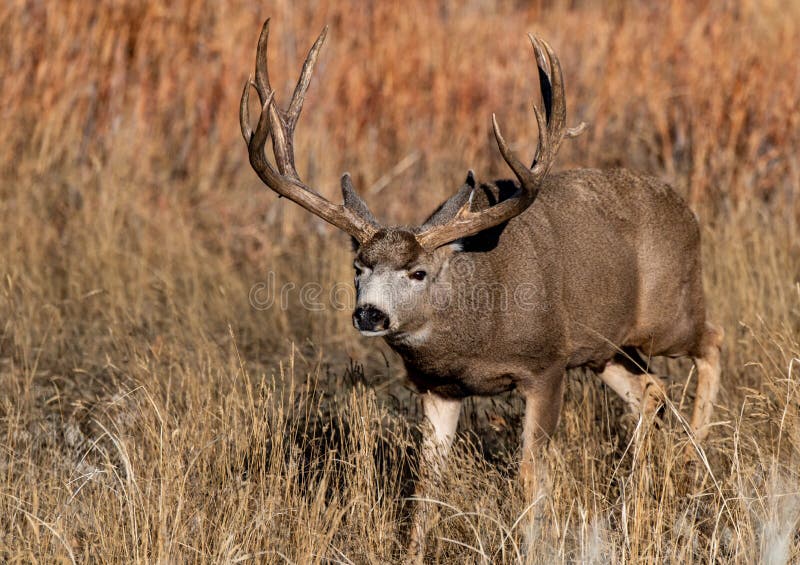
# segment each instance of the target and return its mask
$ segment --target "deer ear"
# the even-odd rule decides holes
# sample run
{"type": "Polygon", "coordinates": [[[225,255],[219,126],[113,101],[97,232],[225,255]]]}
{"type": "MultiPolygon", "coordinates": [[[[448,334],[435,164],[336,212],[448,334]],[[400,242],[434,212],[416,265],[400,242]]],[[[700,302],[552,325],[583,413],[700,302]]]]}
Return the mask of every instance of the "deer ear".
{"type": "Polygon", "coordinates": [[[477,183],[474,171],[471,169],[469,169],[465,181],[465,185],[467,185],[472,188],[475,188],[477,183]]]}
{"type": "Polygon", "coordinates": [[[362,198],[356,192],[353,186],[351,177],[349,173],[344,173],[341,179],[341,185],[344,204],[345,208],[351,211],[359,216],[375,227],[380,227],[377,221],[362,198]]]}
{"type": "Polygon", "coordinates": [[[477,183],[474,172],[469,170],[464,183],[459,190],[438,207],[418,229],[423,230],[431,226],[443,224],[451,220],[461,208],[465,204],[469,201],[475,190],[477,183]]]}

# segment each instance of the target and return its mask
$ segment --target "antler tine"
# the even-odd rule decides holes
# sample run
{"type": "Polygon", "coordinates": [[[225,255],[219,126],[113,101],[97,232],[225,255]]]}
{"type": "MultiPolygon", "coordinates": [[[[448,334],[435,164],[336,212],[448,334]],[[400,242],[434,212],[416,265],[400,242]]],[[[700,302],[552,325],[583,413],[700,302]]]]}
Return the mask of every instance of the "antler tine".
{"type": "Polygon", "coordinates": [[[252,135],[248,144],[250,162],[253,167],[263,182],[272,188],[275,185],[280,185],[282,177],[275,169],[267,158],[263,150],[267,139],[269,137],[271,128],[270,124],[271,120],[269,109],[273,102],[274,92],[270,92],[262,107],[256,129],[252,135]]]}
{"type": "Polygon", "coordinates": [[[533,34],[529,33],[528,37],[532,45],[536,62],[539,81],[546,119],[544,127],[536,102],[533,105],[533,109],[536,116],[538,133],[537,145],[534,158],[531,165],[531,170],[540,161],[543,149],[542,144],[543,135],[546,131],[546,124],[550,119],[550,111],[552,107],[552,91],[547,59],[545,53],[537,39],[533,34]]]}
{"type": "Polygon", "coordinates": [[[301,111],[305,93],[308,87],[315,63],[327,33],[327,26],[322,32],[312,47],[305,61],[289,107],[286,111],[280,110],[274,100],[274,93],[270,85],[267,66],[267,44],[269,32],[269,18],[262,27],[257,47],[255,80],[249,79],[243,89],[239,110],[240,128],[247,145],[251,165],[263,182],[280,196],[284,196],[321,218],[349,234],[362,243],[371,238],[380,226],[374,220],[365,204],[358,198],[348,179],[344,205],[334,205],[300,180],[294,165],[293,142],[294,128],[301,111]],[[249,91],[251,86],[257,90],[261,103],[261,111],[255,131],[251,130],[248,117],[249,91]],[[271,136],[275,165],[265,156],[265,143],[271,136]]]}
{"type": "Polygon", "coordinates": [[[304,101],[304,97],[310,82],[316,62],[317,58],[326,38],[328,30],[328,26],[326,25],[309,51],[302,68],[300,77],[296,86],[288,109],[286,113],[287,125],[289,128],[293,129],[300,115],[304,101]]]}
{"type": "MultiPolygon", "coordinates": [[[[555,55],[551,47],[543,38],[540,42],[544,46],[551,71],[551,84],[550,89],[553,94],[551,98],[551,106],[548,110],[548,137],[550,137],[551,149],[553,154],[557,153],[564,135],[564,131],[566,124],[566,106],[565,101],[562,71],[560,61],[555,55]]],[[[542,91],[546,89],[543,86],[542,91]]]]}
{"type": "MultiPolygon", "coordinates": [[[[529,33],[532,42],[541,42],[545,47],[550,68],[550,75],[546,75],[547,79],[552,76],[551,84],[546,87],[542,86],[542,95],[547,113],[548,123],[551,119],[550,108],[552,103],[552,113],[556,118],[551,129],[554,134],[558,133],[558,144],[555,148],[556,153],[561,142],[565,138],[574,138],[580,135],[587,127],[587,123],[582,121],[575,127],[566,127],[566,109],[564,96],[552,98],[552,92],[563,91],[563,76],[560,61],[556,56],[551,46],[543,39],[538,40],[529,33]]],[[[538,64],[540,71],[540,82],[542,79],[542,64],[544,56],[534,44],[538,64]]]]}
{"type": "MultiPolygon", "coordinates": [[[[525,164],[519,160],[510,148],[503,136],[500,130],[495,114],[492,114],[492,122],[494,134],[500,151],[505,161],[512,169],[517,177],[521,179],[525,178],[529,182],[534,182],[533,172],[525,164]]],[[[541,122],[541,114],[534,105],[534,110],[536,114],[538,122],[541,122]]],[[[543,131],[543,125],[540,123],[540,131],[543,131]]]]}
{"type": "Polygon", "coordinates": [[[272,90],[270,85],[267,58],[267,51],[269,35],[269,30],[270,18],[266,18],[261,30],[257,46],[255,70],[255,81],[254,85],[259,95],[261,104],[264,105],[268,95],[272,90]]]}
{"type": "Polygon", "coordinates": [[[577,126],[566,128],[565,135],[566,138],[574,138],[580,135],[586,130],[588,126],[586,122],[581,121],[577,126]]]}
{"type": "Polygon", "coordinates": [[[253,132],[249,124],[249,118],[248,114],[249,106],[249,92],[252,85],[252,77],[245,82],[240,102],[239,116],[241,132],[246,144],[249,144],[253,134],[253,132]]]}
{"type": "Polygon", "coordinates": [[[552,70],[552,66],[539,41],[533,34],[529,33],[528,36],[533,48],[540,82],[540,88],[548,122],[550,118],[550,109],[552,105],[552,99],[553,91],[551,87],[551,83],[550,74],[552,70]]]}
{"type": "Polygon", "coordinates": [[[547,124],[550,124],[550,117],[553,106],[553,89],[550,74],[553,68],[549,61],[545,52],[535,35],[529,32],[528,37],[533,47],[533,53],[536,60],[536,69],[539,75],[539,89],[541,90],[542,98],[546,120],[542,122],[539,110],[534,101],[533,106],[533,111],[536,116],[536,125],[538,129],[538,141],[531,168],[532,169],[541,161],[547,136],[542,134],[548,133],[547,124]]]}

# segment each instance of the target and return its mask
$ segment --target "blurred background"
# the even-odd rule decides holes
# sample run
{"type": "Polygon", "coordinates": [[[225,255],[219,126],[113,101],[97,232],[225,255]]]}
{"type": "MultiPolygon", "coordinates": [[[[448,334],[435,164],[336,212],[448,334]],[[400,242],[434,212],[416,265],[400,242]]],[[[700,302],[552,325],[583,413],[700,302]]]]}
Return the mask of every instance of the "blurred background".
{"type": "MultiPolygon", "coordinates": [[[[301,296],[288,292],[285,308],[254,309],[252,288],[272,277],[277,285],[322,284],[323,293],[352,277],[349,239],[261,185],[251,169],[238,126],[238,107],[243,81],[253,72],[256,38],[265,17],[272,17],[268,65],[279,104],[287,104],[307,50],[325,24],[331,26],[296,130],[296,162],[302,178],[330,199],[339,201],[339,175],[351,171],[357,188],[379,218],[390,224],[418,223],[459,186],[469,167],[482,179],[509,176],[490,131],[493,112],[520,155],[533,155],[537,136],[531,105],[539,93],[528,31],[551,42],[565,70],[568,122],[590,124],[578,139],[564,143],[555,168],[624,166],[653,173],[676,187],[702,220],[710,316],[727,330],[722,419],[738,421],[756,445],[772,446],[743,456],[729,429],[712,442],[713,462],[726,471],[711,495],[710,508],[725,508],[723,489],[759,469],[773,469],[796,478],[800,421],[790,360],[797,356],[800,329],[800,3],[772,1],[616,2],[479,0],[453,2],[9,1],[0,6],[0,556],[52,558],[103,551],[109,560],[225,556],[230,538],[248,556],[252,546],[269,542],[245,533],[269,531],[269,525],[235,521],[257,491],[296,519],[285,527],[294,536],[300,523],[319,524],[319,531],[275,546],[301,562],[315,548],[328,557],[334,539],[346,556],[356,546],[376,560],[396,558],[405,511],[392,503],[409,483],[404,443],[414,433],[394,430],[398,475],[380,499],[383,521],[366,533],[348,529],[324,512],[337,512],[353,501],[345,494],[336,504],[311,499],[288,470],[274,472],[284,486],[242,493],[232,470],[300,448],[320,459],[324,478],[331,433],[307,431],[284,450],[263,447],[275,431],[256,407],[274,416],[294,397],[275,391],[262,397],[252,391],[296,383],[330,395],[304,418],[284,417],[282,425],[294,431],[313,414],[356,413],[350,401],[379,423],[417,413],[402,379],[402,365],[383,344],[362,340],[350,326],[350,311],[299,308],[301,296]],[[194,499],[181,486],[190,478],[206,486],[194,499]],[[190,473],[193,450],[214,441],[190,473]],[[133,477],[161,482],[160,492],[136,484],[133,477]],[[118,497],[119,505],[105,511],[103,500],[118,497]],[[231,491],[244,506],[227,507],[231,491]],[[186,428],[198,416],[205,430],[186,428]]],[[[622,410],[590,377],[570,391],[560,443],[600,433],[598,451],[562,454],[562,464],[583,478],[563,486],[564,500],[580,498],[604,523],[619,525],[618,506],[631,493],[595,483],[625,456],[614,415],[622,410]]],[[[699,546],[648,546],[635,528],[605,548],[629,560],[696,557],[749,559],[758,552],[760,524],[746,508],[724,554],[717,529],[703,530],[703,518],[686,518],[699,546]]],[[[477,436],[491,435],[477,451],[512,468],[518,408],[469,408],[477,436]]],[[[686,508],[642,496],[673,518],[686,508]]],[[[655,485],[672,484],[675,478],[661,472],[663,460],[651,475],[655,485]]],[[[567,503],[554,511],[560,524],[576,519],[567,503]]],[[[658,440],[661,456],[668,459],[676,438],[658,440]]],[[[708,476],[686,487],[693,495],[706,491],[708,476]]],[[[344,452],[352,427],[343,426],[336,444],[344,452]]],[[[351,486],[359,497],[381,478],[351,486]]],[[[641,532],[650,531],[653,515],[642,510],[641,532]]],[[[666,369],[685,379],[689,366],[671,364],[666,369]]],[[[751,493],[758,500],[768,491],[766,478],[751,493]]]]}

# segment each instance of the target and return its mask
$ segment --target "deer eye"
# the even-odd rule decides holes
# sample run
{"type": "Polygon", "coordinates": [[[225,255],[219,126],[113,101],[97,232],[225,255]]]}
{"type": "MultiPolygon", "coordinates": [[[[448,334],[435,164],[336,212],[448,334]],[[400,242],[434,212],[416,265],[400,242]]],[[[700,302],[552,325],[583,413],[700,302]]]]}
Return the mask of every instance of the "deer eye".
{"type": "Polygon", "coordinates": [[[415,280],[420,281],[424,280],[427,274],[426,271],[422,270],[418,270],[409,274],[410,278],[414,279],[415,280]]]}

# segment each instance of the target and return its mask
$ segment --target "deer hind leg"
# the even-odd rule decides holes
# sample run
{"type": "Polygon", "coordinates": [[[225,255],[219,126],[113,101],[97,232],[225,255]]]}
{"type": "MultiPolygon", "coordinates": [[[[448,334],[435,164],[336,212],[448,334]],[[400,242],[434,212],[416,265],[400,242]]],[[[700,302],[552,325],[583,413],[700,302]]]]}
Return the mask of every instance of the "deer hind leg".
{"type": "Polygon", "coordinates": [[[639,374],[634,373],[621,363],[617,361],[610,361],[599,375],[603,382],[618,394],[622,399],[626,401],[631,412],[635,414],[643,413],[648,414],[655,413],[666,396],[665,388],[659,377],[643,371],[639,374]]]}
{"type": "MultiPolygon", "coordinates": [[[[422,402],[425,421],[423,425],[423,438],[421,451],[420,476],[415,491],[415,498],[420,499],[425,498],[428,486],[439,478],[443,464],[452,444],[456,431],[462,403],[461,399],[449,399],[429,392],[422,395],[422,402]]],[[[411,563],[421,563],[424,555],[425,537],[430,519],[429,503],[418,500],[414,509],[406,562],[411,563]]]]}
{"type": "Polygon", "coordinates": [[[722,329],[707,322],[698,355],[693,357],[697,372],[697,386],[691,421],[691,426],[697,440],[703,440],[709,433],[709,425],[714,404],[719,389],[721,369],[720,354],[724,333],[722,329]]]}

